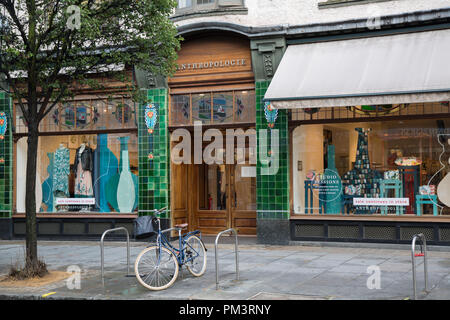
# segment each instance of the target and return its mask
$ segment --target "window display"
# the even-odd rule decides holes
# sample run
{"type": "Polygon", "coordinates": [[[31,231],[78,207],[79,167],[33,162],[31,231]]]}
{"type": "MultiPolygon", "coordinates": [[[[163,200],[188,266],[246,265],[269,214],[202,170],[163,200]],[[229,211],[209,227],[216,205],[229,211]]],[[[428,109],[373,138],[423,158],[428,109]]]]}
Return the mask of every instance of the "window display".
{"type": "MultiPolygon", "coordinates": [[[[53,162],[54,163],[52,184],[53,198],[52,204],[48,204],[50,208],[56,208],[55,203],[55,198],[67,198],[70,196],[69,189],[70,160],[70,153],[69,149],[65,147],[62,142],[59,147],[55,152],[53,162]]],[[[66,211],[66,207],[60,209],[66,211]]],[[[51,177],[48,178],[51,179],[51,177]]]]}
{"type": "MultiPolygon", "coordinates": [[[[48,115],[42,119],[39,128],[39,132],[55,132],[79,130],[98,130],[128,128],[137,128],[136,111],[136,103],[132,101],[129,97],[118,96],[116,97],[108,97],[73,101],[56,105],[48,115]]],[[[18,105],[15,109],[15,127],[16,133],[23,133],[27,132],[26,122],[18,105]]]]}
{"type": "MultiPolygon", "coordinates": [[[[137,209],[138,201],[138,181],[137,177],[138,159],[137,134],[103,134],[77,135],[41,136],[39,140],[36,187],[37,201],[37,212],[101,212],[108,213],[112,212],[129,213],[133,212],[137,209]]],[[[25,186],[23,173],[26,166],[26,138],[21,138],[16,145],[17,150],[16,201],[16,210],[20,213],[25,212],[25,186]]]]}
{"type": "Polygon", "coordinates": [[[450,214],[450,135],[450,120],[395,121],[334,124],[316,124],[299,126],[293,132],[293,163],[303,164],[293,169],[293,205],[295,214],[335,214],[428,215],[443,215],[450,214]]]}
{"type": "Polygon", "coordinates": [[[92,176],[93,165],[92,154],[92,149],[85,144],[88,142],[83,142],[77,150],[76,150],[74,166],[75,182],[75,191],[74,193],[76,197],[93,197],[92,176]]]}
{"type": "Polygon", "coordinates": [[[255,90],[245,90],[243,91],[210,92],[194,94],[175,94],[170,96],[171,101],[170,114],[170,125],[174,126],[194,124],[195,121],[200,121],[204,124],[218,124],[251,122],[255,122],[255,90]]]}

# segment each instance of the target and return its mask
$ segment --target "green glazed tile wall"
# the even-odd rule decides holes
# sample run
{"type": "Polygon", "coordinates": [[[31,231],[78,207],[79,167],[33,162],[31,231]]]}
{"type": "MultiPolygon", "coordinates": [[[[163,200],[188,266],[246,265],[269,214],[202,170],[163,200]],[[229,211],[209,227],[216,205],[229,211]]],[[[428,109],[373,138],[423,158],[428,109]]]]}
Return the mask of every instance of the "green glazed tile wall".
{"type": "MultiPolygon", "coordinates": [[[[261,175],[262,164],[260,162],[260,156],[258,150],[257,175],[257,219],[289,219],[290,214],[289,209],[289,157],[288,134],[288,119],[286,110],[279,110],[277,119],[273,129],[278,129],[279,135],[279,169],[275,175],[261,175]]],[[[264,113],[264,103],[263,101],[264,95],[271,81],[260,81],[256,83],[256,116],[257,144],[259,149],[262,143],[267,146],[270,135],[270,131],[264,113]],[[266,141],[262,141],[259,132],[260,129],[267,129],[267,137],[266,141]]],[[[266,150],[271,150],[269,145],[266,150]]]]}
{"type": "MultiPolygon", "coordinates": [[[[157,123],[152,134],[149,134],[145,123],[145,105],[139,105],[138,124],[139,158],[139,204],[138,208],[140,216],[145,215],[152,215],[152,210],[169,206],[169,147],[168,120],[168,94],[167,89],[151,89],[147,91],[147,98],[157,106],[157,123]],[[153,159],[149,159],[149,154],[153,154],[153,159]]],[[[160,216],[163,218],[170,218],[168,211],[160,216]]]]}
{"type": "Polygon", "coordinates": [[[11,120],[11,103],[9,95],[4,92],[0,92],[0,111],[5,113],[7,117],[7,130],[4,136],[0,141],[0,218],[10,218],[12,211],[12,201],[13,197],[12,192],[12,143],[11,120]]]}

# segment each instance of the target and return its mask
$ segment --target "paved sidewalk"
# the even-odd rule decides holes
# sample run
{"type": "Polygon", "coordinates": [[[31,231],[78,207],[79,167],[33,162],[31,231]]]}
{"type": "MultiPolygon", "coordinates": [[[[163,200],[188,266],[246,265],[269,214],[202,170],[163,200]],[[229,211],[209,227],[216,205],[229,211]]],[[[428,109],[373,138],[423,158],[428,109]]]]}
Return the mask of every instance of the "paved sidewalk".
{"type": "MultiPolygon", "coordinates": [[[[377,299],[401,300],[412,298],[412,270],[410,246],[390,246],[376,245],[380,248],[365,247],[359,244],[329,244],[321,246],[317,244],[278,246],[257,245],[252,238],[240,238],[239,253],[240,281],[235,280],[234,244],[231,238],[223,238],[219,247],[220,290],[216,290],[215,276],[214,238],[206,238],[207,254],[207,271],[201,278],[194,278],[188,271],[183,269],[174,285],[166,290],[156,292],[150,291],[141,286],[134,277],[126,277],[126,248],[123,242],[105,242],[105,286],[102,285],[100,273],[100,242],[40,241],[38,249],[39,256],[43,258],[51,270],[66,270],[71,264],[81,268],[81,289],[68,289],[65,280],[38,288],[9,288],[0,286],[0,299],[36,299],[47,293],[56,292],[46,299],[197,299],[220,300],[236,299],[245,300],[274,299],[278,300],[317,299],[335,300],[346,299],[368,300],[377,299]],[[374,270],[380,269],[380,288],[368,289],[367,282],[374,284],[374,270]]],[[[417,286],[419,299],[450,299],[450,248],[437,247],[429,249],[428,259],[429,281],[430,293],[423,293],[424,283],[422,258],[417,259],[417,286]]],[[[24,255],[24,241],[0,241],[0,274],[5,274],[11,265],[24,255]]],[[[146,244],[141,242],[132,242],[130,274],[133,274],[134,260],[146,244]]]]}

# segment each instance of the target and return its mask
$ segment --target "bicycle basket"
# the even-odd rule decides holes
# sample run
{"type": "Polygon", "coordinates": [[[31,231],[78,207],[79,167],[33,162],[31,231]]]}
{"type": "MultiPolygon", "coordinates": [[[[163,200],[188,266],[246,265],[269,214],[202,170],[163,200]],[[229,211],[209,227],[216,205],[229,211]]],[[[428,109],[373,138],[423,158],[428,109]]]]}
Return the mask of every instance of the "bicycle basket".
{"type": "Polygon", "coordinates": [[[135,238],[137,239],[141,239],[150,237],[156,234],[158,232],[157,231],[153,223],[153,216],[141,216],[135,219],[135,238]]]}

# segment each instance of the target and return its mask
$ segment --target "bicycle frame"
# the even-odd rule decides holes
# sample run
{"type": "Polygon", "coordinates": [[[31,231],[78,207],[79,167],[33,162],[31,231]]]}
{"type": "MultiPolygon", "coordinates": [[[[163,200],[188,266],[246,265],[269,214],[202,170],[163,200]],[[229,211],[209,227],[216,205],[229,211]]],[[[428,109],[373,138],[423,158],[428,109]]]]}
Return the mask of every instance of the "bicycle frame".
{"type": "Polygon", "coordinates": [[[187,244],[186,240],[193,235],[199,235],[201,242],[201,231],[197,230],[189,232],[181,236],[181,228],[171,228],[161,231],[160,219],[158,216],[156,217],[158,224],[158,232],[156,244],[161,252],[161,247],[164,247],[173,253],[175,256],[179,265],[180,266],[194,259],[198,256],[198,252],[196,252],[191,246],[191,248],[196,254],[196,256],[189,257],[186,261],[186,254],[187,244]],[[170,231],[178,231],[179,235],[178,240],[179,244],[178,248],[172,245],[164,234],[170,231]]]}

